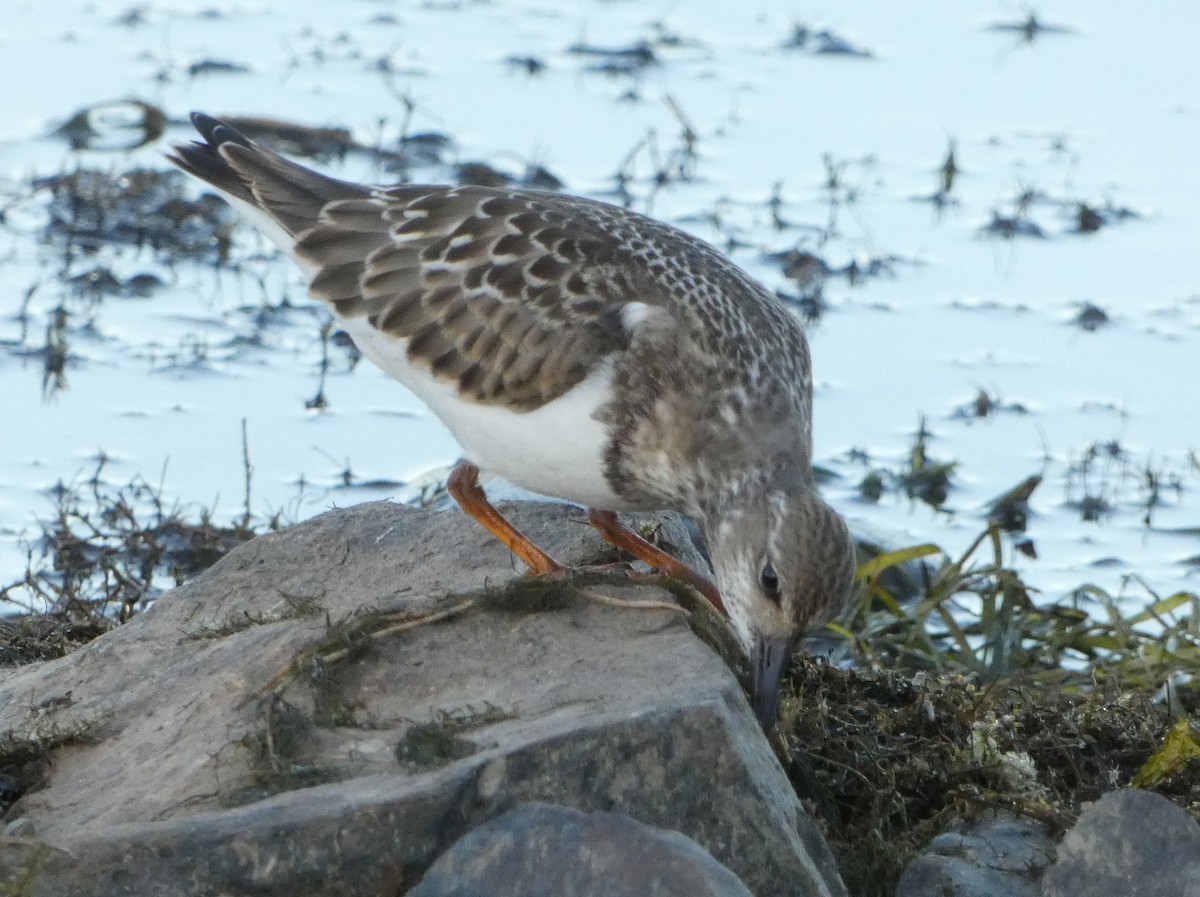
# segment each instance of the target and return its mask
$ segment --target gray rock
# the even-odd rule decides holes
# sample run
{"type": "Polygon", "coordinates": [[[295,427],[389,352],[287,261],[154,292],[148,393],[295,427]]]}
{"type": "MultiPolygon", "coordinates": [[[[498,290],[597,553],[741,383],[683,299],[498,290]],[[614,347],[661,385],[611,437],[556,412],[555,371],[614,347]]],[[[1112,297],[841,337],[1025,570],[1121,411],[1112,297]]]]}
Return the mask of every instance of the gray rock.
{"type": "Polygon", "coordinates": [[[692,840],[676,832],[650,827],[622,814],[601,812],[587,813],[541,803],[523,805],[475,829],[450,847],[432,866],[408,897],[675,897],[753,897],[735,875],[692,840]]]}
{"type": "Polygon", "coordinates": [[[1044,897],[1112,897],[1116,895],[1136,895],[1140,897],[1200,897],[1200,828],[1189,813],[1157,794],[1130,788],[1113,791],[1085,808],[1058,848],[1058,859],[1043,878],[1044,897]]]}
{"type": "MultiPolygon", "coordinates": [[[[504,547],[461,513],[430,513],[382,502],[336,511],[248,543],[134,620],[64,658],[7,671],[0,685],[0,734],[52,748],[45,787],[25,795],[8,816],[30,819],[37,839],[0,839],[0,880],[16,864],[29,872],[22,895],[340,895],[390,894],[412,885],[446,845],[521,802],[543,800],[587,811],[614,811],[691,837],[760,895],[844,895],[831,854],[800,806],[727,666],[692,633],[679,610],[617,608],[611,601],[670,601],[670,592],[656,585],[611,580],[581,588],[522,578],[504,547]]],[[[515,523],[565,564],[612,559],[576,508],[523,504],[508,510],[515,523]]]]}
{"type": "Polygon", "coordinates": [[[8,822],[4,827],[3,832],[3,836],[7,838],[20,838],[32,836],[35,832],[35,827],[31,820],[22,817],[18,817],[8,822]]]}
{"type": "Polygon", "coordinates": [[[927,852],[908,865],[898,883],[896,897],[1035,897],[1040,893],[1040,878],[1043,871],[1054,859],[1054,844],[1042,826],[1030,820],[1005,813],[991,813],[939,836],[932,842],[927,852]]]}

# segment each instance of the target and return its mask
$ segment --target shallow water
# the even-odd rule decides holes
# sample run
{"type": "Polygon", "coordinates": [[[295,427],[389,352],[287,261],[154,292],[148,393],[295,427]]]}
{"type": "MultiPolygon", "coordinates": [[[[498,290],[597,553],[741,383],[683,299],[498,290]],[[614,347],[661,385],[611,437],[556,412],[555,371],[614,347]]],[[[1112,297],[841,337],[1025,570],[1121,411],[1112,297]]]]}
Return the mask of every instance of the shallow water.
{"type": "MultiPolygon", "coordinates": [[[[313,3],[71,3],[9,2],[0,31],[0,72],[11,85],[0,126],[0,369],[6,425],[0,435],[0,584],[19,577],[56,481],[85,481],[103,455],[105,481],[118,485],[139,476],[160,485],[167,500],[214,509],[218,520],[240,516],[244,490],[242,420],[246,420],[255,512],[300,519],[333,505],[419,489],[343,487],[344,478],[409,481],[453,463],[457,448],[434,417],[392,381],[333,347],[325,411],[305,408],[318,389],[323,314],[306,301],[297,273],[245,228],[234,235],[239,274],[120,245],[71,255],[43,238],[50,198],[29,181],[75,169],[167,168],[160,154],[170,140],[189,139],[189,109],[349,128],[361,143],[384,146],[407,132],[438,131],[454,139],[452,162],[482,160],[518,176],[532,162],[548,167],[572,191],[612,199],[616,173],[625,169],[633,205],[715,242],[773,290],[801,293],[770,255],[800,248],[834,268],[882,269],[856,282],[835,273],[823,285],[824,314],[809,329],[817,378],[816,461],[835,475],[824,490],[857,532],[894,547],[928,539],[957,554],[985,527],[988,503],[1029,475],[1042,474],[1027,529],[1039,559],[1013,553],[1012,563],[1051,600],[1086,582],[1134,599],[1196,588],[1200,577],[1200,432],[1195,385],[1200,379],[1200,272],[1194,260],[1200,229],[1200,65],[1193,48],[1200,12],[1185,6],[1130,11],[1117,4],[1057,3],[1038,17],[1064,30],[1022,35],[1027,9],[932,2],[916,17],[896,3],[866,2],[804,22],[804,11],[766,4],[587,2],[313,3]],[[132,98],[158,105],[174,120],[164,139],[134,150],[73,150],[51,132],[86,105],[132,98]],[[857,489],[868,470],[898,471],[906,465],[923,418],[932,460],[957,463],[944,505],[936,510],[891,488],[874,504],[857,489]],[[147,298],[113,294],[83,302],[64,281],[97,268],[166,281],[147,298]],[[71,308],[66,387],[45,393],[40,354],[56,306],[71,308]],[[634,48],[650,46],[654,64],[614,74],[638,54],[589,55],[578,48],[634,48]],[[960,169],[944,204],[931,202],[950,145],[960,169]],[[683,158],[688,177],[655,187],[655,174],[683,158]],[[243,73],[188,73],[206,60],[245,65],[243,73]],[[1101,214],[1097,232],[1078,233],[1080,203],[1101,214]],[[999,403],[986,418],[970,414],[981,389],[999,403]],[[1088,303],[1107,315],[1093,331],[1076,320],[1088,303]],[[1017,236],[987,229],[998,217],[1016,220],[1017,236]],[[681,115],[694,133],[694,158],[686,156],[681,115]],[[1147,470],[1162,487],[1148,514],[1147,470]],[[819,52],[836,39],[861,52],[819,52]],[[545,64],[536,74],[510,56],[545,64]],[[1105,509],[1086,521],[1080,505],[1105,509]]],[[[354,180],[395,179],[360,154],[324,166],[354,180]]],[[[415,169],[417,179],[450,178],[446,164],[415,169]]]]}

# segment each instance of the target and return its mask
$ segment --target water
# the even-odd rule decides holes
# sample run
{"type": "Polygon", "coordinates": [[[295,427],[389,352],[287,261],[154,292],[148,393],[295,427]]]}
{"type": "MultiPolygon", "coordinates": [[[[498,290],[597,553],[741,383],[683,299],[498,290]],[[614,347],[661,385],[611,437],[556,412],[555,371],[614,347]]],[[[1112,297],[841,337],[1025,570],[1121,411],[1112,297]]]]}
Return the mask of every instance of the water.
{"type": "MultiPolygon", "coordinates": [[[[483,160],[514,174],[541,163],[573,191],[612,199],[616,173],[626,171],[635,206],[714,241],[772,289],[800,293],[769,256],[797,248],[817,254],[831,267],[883,265],[883,273],[855,283],[835,275],[824,286],[825,314],[809,329],[816,370],[816,461],[837,476],[824,489],[856,531],[895,547],[928,539],[956,554],[984,527],[988,502],[1031,474],[1043,475],[1028,526],[1039,559],[1013,554],[1012,563],[1051,600],[1086,582],[1135,598],[1195,589],[1200,578],[1200,423],[1194,386],[1200,379],[1200,273],[1193,259],[1200,230],[1200,65],[1192,44],[1200,13],[1184,6],[1129,10],[1124,5],[1058,2],[1037,17],[1065,29],[1033,37],[988,26],[1026,20],[1027,9],[924,3],[920,15],[883,1],[806,13],[769,4],[586,2],[317,3],[56,3],[8,1],[0,35],[0,73],[10,85],[0,126],[0,368],[5,426],[0,435],[0,583],[19,578],[56,481],[84,481],[103,456],[108,483],[146,478],[172,502],[212,509],[220,521],[240,515],[246,488],[241,423],[246,420],[255,511],[298,520],[332,506],[416,489],[343,488],[343,479],[411,481],[454,462],[457,447],[420,403],[378,372],[332,348],[327,411],[306,408],[319,387],[322,312],[308,304],[295,270],[244,229],[234,239],[243,275],[114,246],[70,261],[40,240],[49,199],[28,182],[77,168],[163,168],[166,142],[191,138],[183,116],[192,109],[347,127],[365,145],[396,140],[410,104],[409,132],[438,131],[454,138],[457,161],[483,160]],[[96,267],[160,277],[167,285],[147,298],[106,296],[88,308],[74,302],[65,388],[45,396],[39,348],[68,278],[96,267]],[[49,133],[83,106],[131,98],[158,105],[174,120],[165,139],[134,151],[73,151],[49,133]],[[904,467],[923,418],[933,459],[957,463],[945,506],[936,510],[892,490],[872,504],[858,494],[866,472],[904,467]],[[595,71],[604,58],[571,49],[633,47],[646,41],[658,61],[630,75],[595,71]],[[655,189],[653,175],[685,149],[684,123],[695,132],[692,178],[655,189]],[[931,202],[950,146],[960,170],[945,206],[931,202]],[[997,216],[1016,217],[1043,235],[1006,238],[986,231],[997,216]],[[242,74],[188,74],[191,64],[217,60],[247,67],[242,74]],[[866,54],[820,54],[822,28],[866,54]],[[1081,202],[1107,218],[1097,233],[1077,233],[1081,202]],[[1086,303],[1104,310],[1108,323],[1088,332],[1075,321],[1086,303]],[[982,389],[1000,404],[987,418],[966,414],[982,389]],[[1149,470],[1162,486],[1146,526],[1149,470]],[[800,23],[811,28],[803,47],[784,48],[800,23]],[[1097,520],[1083,520],[1084,498],[1108,508],[1097,520]],[[545,64],[536,75],[510,56],[545,64]],[[792,227],[775,228],[772,209],[792,227]]],[[[359,155],[325,165],[349,179],[389,180],[376,163],[359,155]]],[[[450,175],[437,166],[414,173],[425,179],[450,175]]]]}

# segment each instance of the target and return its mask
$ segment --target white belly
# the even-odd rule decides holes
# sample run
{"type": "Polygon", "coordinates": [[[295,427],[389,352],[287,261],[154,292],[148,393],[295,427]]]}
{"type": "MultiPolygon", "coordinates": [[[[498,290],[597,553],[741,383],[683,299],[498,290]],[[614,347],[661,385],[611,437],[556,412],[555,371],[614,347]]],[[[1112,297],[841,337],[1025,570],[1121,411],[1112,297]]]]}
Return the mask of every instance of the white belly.
{"type": "Polygon", "coordinates": [[[443,422],[462,447],[466,458],[483,470],[493,473],[524,489],[598,509],[623,510],[631,507],[613,492],[604,477],[604,452],[608,440],[606,429],[592,414],[606,401],[612,366],[604,365],[562,397],[537,410],[523,413],[463,400],[454,386],[437,380],[426,371],[410,367],[405,352],[406,341],[382,334],[362,319],[341,323],[365,356],[423,400],[443,422]]]}

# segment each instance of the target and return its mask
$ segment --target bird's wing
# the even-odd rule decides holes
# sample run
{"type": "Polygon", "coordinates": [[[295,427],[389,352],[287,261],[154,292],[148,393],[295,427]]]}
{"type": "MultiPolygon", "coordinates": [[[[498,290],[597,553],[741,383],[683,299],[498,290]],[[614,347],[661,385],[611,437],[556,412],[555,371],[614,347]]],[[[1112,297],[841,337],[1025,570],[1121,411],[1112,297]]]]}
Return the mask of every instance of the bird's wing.
{"type": "Polygon", "coordinates": [[[525,191],[476,187],[410,186],[371,188],[326,177],[256,145],[235,130],[205,115],[192,116],[205,141],[177,147],[171,161],[217,188],[295,258],[310,277],[310,291],[344,320],[363,319],[383,334],[404,341],[409,361],[456,385],[464,399],[522,410],[537,409],[580,383],[604,359],[628,346],[633,322],[645,319],[647,305],[662,310],[668,301],[651,268],[632,259],[625,224],[667,229],[639,216],[594,201],[525,191]]]}

